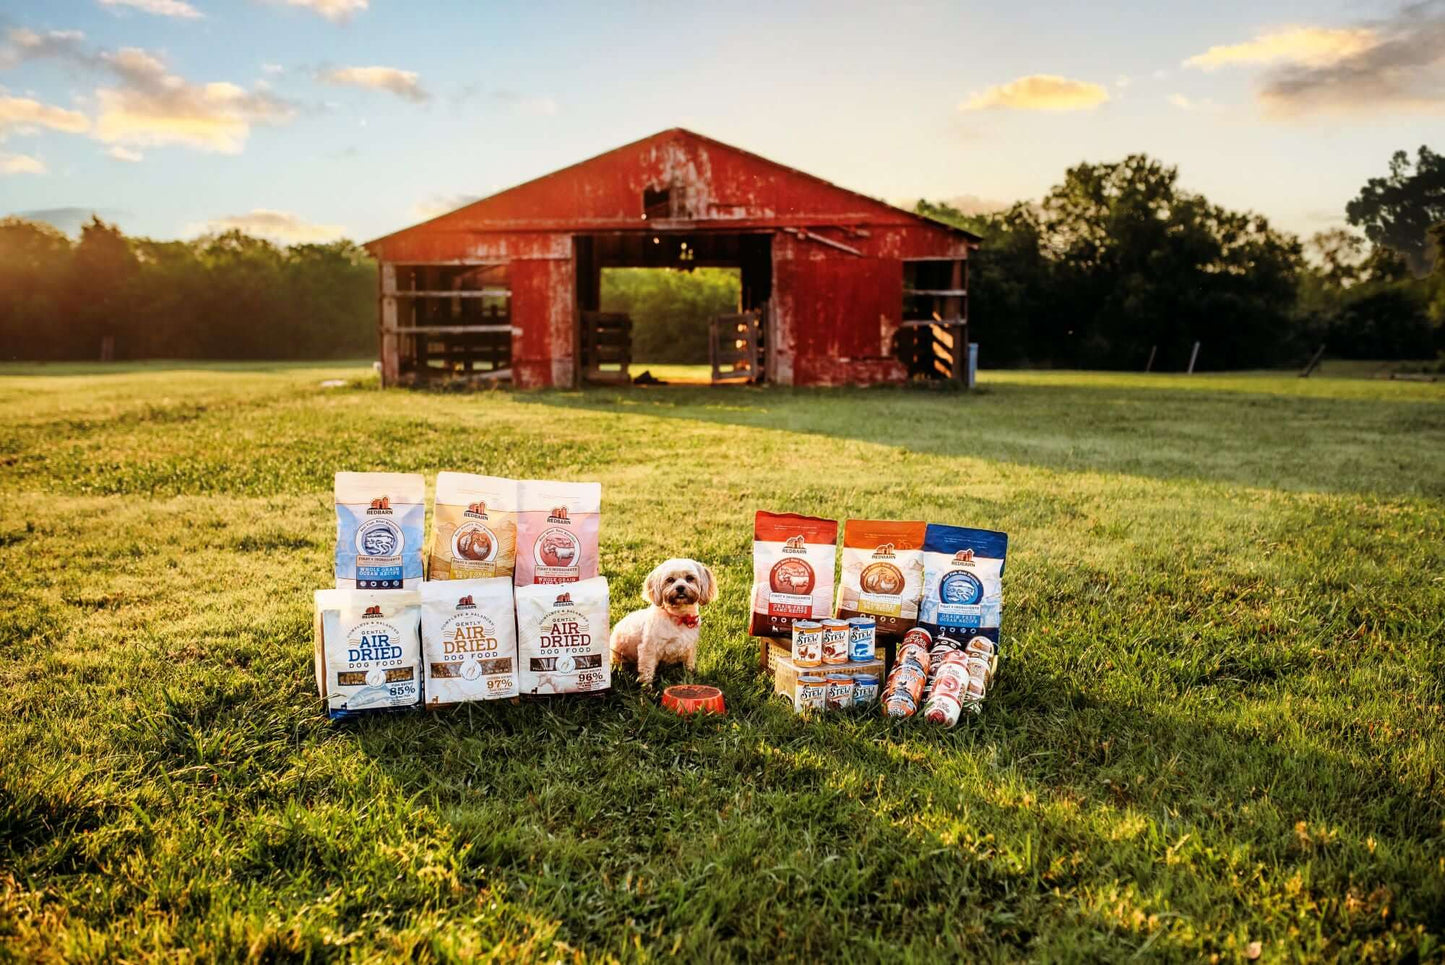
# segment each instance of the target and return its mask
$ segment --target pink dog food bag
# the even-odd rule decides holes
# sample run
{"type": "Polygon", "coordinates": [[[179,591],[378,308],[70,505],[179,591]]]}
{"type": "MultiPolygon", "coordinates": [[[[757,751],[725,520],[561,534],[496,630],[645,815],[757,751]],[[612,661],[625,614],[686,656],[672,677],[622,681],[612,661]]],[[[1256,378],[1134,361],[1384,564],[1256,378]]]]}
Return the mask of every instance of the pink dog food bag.
{"type": "Polygon", "coordinates": [[[521,509],[517,519],[516,562],[514,581],[516,586],[567,583],[590,579],[598,575],[598,564],[601,487],[599,483],[577,483],[525,480],[519,483],[521,509]]]}

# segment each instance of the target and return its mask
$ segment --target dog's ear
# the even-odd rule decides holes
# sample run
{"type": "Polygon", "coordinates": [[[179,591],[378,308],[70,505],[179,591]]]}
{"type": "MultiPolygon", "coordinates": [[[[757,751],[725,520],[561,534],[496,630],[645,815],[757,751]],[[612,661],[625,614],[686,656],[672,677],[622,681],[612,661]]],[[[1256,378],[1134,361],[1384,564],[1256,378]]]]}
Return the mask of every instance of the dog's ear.
{"type": "Polygon", "coordinates": [[[643,584],[642,595],[644,599],[653,605],[660,607],[665,604],[662,596],[665,579],[665,574],[662,567],[658,566],[648,574],[643,584]]]}
{"type": "Polygon", "coordinates": [[[718,586],[716,578],[712,570],[706,564],[698,563],[700,587],[699,605],[705,605],[711,603],[717,596],[718,586]]]}

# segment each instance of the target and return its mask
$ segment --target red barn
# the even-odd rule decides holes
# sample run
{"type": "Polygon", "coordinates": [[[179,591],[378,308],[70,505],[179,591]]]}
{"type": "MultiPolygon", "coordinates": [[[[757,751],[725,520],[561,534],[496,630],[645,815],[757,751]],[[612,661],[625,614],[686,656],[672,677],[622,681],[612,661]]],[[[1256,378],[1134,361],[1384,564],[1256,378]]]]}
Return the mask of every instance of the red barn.
{"type": "Polygon", "coordinates": [[[381,267],[379,331],[383,380],[390,385],[432,378],[508,379],[523,388],[628,380],[631,357],[629,318],[598,311],[603,268],[725,266],[741,271],[741,305],[712,323],[713,380],[806,385],[869,384],[919,377],[965,379],[967,261],[978,237],[683,129],[671,129],[613,150],[366,244],[381,267]]]}

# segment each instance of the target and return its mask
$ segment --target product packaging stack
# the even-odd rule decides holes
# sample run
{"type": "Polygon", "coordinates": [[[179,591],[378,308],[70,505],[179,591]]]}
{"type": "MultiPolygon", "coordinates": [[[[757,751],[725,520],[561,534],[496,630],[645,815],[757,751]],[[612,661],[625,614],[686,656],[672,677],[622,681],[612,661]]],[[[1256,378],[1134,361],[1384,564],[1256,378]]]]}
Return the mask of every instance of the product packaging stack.
{"type": "Polygon", "coordinates": [[[430,551],[424,553],[425,479],[417,473],[337,473],[335,588],[315,591],[315,655],[317,687],[332,719],[425,707],[432,709],[473,701],[523,696],[606,692],[611,682],[607,646],[609,588],[598,572],[600,484],[512,480],[450,471],[438,474],[430,551]]]}
{"type": "Polygon", "coordinates": [[[750,631],[761,640],[761,667],[774,678],[774,690],[800,712],[857,708],[881,701],[884,714],[895,717],[921,716],[945,726],[954,726],[963,710],[978,712],[997,671],[1006,533],[920,522],[847,520],[842,529],[842,574],[835,587],[834,563],[839,524],[832,520],[794,514],[758,513],[755,520],[754,567],[750,631]]]}

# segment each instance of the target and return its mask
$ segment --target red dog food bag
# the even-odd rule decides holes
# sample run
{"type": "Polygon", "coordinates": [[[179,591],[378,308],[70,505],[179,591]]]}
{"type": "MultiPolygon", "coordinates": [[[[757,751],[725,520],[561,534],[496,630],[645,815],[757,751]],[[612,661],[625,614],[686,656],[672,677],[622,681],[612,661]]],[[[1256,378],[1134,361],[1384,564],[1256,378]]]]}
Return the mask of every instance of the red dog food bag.
{"type": "Polygon", "coordinates": [[[601,483],[577,483],[525,480],[519,483],[519,512],[517,522],[514,584],[518,586],[579,582],[598,576],[601,483]]]}
{"type": "Polygon", "coordinates": [[[897,639],[917,622],[924,577],[924,542],[926,523],[850,519],[845,522],[843,530],[842,572],[839,584],[837,615],[841,618],[868,616],[875,618],[877,636],[897,639]]]}
{"type": "Polygon", "coordinates": [[[835,552],[838,525],[836,521],[795,514],[778,514],[760,511],[755,516],[754,561],[754,579],[750,633],[754,636],[789,636],[794,620],[815,620],[830,616],[835,582],[834,574],[835,552]]]}

